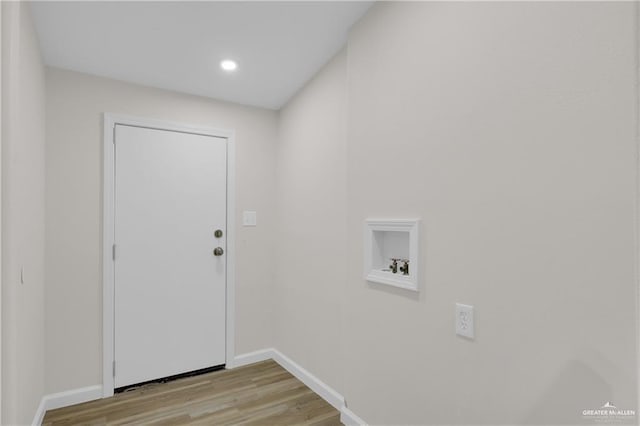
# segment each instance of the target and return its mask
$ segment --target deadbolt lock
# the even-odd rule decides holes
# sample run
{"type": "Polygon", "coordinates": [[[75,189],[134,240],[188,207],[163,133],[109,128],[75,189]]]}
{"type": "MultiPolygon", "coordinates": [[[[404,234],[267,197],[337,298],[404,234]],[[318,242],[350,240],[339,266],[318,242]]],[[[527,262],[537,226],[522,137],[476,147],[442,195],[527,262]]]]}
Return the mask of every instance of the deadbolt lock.
{"type": "Polygon", "coordinates": [[[224,252],[224,251],[221,247],[217,247],[213,250],[213,254],[216,256],[221,256],[224,252]]]}
{"type": "Polygon", "coordinates": [[[214,231],[214,236],[217,238],[221,238],[223,235],[223,231],[219,229],[214,231]]]}

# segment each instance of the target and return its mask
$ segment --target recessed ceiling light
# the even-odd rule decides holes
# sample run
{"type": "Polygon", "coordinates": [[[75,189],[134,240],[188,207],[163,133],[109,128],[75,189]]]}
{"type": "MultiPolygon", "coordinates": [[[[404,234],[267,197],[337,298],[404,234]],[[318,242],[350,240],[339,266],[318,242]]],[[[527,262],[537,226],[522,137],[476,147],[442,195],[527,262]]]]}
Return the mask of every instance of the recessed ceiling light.
{"type": "Polygon", "coordinates": [[[221,60],[220,67],[224,70],[230,72],[236,70],[237,68],[237,64],[236,62],[232,60],[227,59],[222,61],[221,60]]]}

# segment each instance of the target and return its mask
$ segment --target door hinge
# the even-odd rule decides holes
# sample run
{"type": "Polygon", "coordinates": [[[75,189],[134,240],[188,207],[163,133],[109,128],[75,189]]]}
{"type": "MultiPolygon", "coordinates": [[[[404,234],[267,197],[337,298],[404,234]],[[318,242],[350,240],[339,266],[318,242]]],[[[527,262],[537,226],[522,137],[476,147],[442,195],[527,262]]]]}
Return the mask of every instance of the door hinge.
{"type": "Polygon", "coordinates": [[[114,243],[112,246],[112,258],[115,262],[116,250],[116,246],[114,243]]]}
{"type": "Polygon", "coordinates": [[[115,359],[112,364],[113,376],[114,378],[116,374],[116,364],[115,359]]]}

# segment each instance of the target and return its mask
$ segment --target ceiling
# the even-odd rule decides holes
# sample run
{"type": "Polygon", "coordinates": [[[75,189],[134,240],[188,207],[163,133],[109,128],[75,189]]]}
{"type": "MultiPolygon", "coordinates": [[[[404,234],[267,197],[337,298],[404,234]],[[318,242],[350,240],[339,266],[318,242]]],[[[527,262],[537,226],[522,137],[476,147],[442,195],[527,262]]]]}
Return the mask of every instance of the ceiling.
{"type": "Polygon", "coordinates": [[[346,42],[349,29],[369,8],[373,2],[213,2],[165,2],[161,1],[125,2],[71,2],[45,1],[30,4],[44,60],[47,65],[135,83],[249,105],[274,109],[282,107],[346,42]],[[222,71],[218,63],[227,57],[238,62],[238,69],[233,73],[222,71]]]}

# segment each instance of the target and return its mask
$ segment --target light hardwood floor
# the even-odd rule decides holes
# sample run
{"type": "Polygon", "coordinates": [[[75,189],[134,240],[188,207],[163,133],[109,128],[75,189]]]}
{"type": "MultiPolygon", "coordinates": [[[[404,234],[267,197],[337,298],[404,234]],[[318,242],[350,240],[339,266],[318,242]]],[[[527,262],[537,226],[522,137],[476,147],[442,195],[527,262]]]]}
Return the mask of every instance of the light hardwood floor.
{"type": "Polygon", "coordinates": [[[230,370],[223,370],[160,384],[153,384],[118,394],[113,397],[48,411],[43,422],[43,426],[72,425],[235,425],[313,425],[317,426],[340,425],[339,412],[272,360],[230,370]]]}

